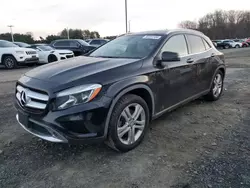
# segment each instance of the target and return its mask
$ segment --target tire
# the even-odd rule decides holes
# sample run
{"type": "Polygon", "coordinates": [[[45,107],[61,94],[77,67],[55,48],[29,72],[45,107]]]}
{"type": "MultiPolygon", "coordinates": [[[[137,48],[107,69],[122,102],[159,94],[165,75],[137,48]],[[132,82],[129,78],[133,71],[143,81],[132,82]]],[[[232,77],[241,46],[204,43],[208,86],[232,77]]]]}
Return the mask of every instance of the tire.
{"type": "Polygon", "coordinates": [[[240,48],[240,46],[238,45],[236,45],[235,48],[240,48]]]}
{"type": "Polygon", "coordinates": [[[55,55],[49,55],[48,58],[48,63],[51,63],[59,60],[57,58],[55,55]]]}
{"type": "Polygon", "coordinates": [[[223,92],[224,80],[224,76],[222,72],[223,71],[218,70],[215,75],[213,79],[213,83],[211,88],[208,94],[204,96],[204,99],[208,101],[215,101],[219,99],[223,92]],[[221,82],[218,82],[219,76],[221,80],[221,82]],[[216,90],[215,88],[217,88],[217,92],[216,90]],[[216,79],[216,83],[215,81],[216,79]]]}
{"type": "Polygon", "coordinates": [[[13,56],[9,55],[7,57],[6,55],[3,59],[3,62],[4,66],[8,69],[13,69],[17,67],[17,62],[15,58],[13,56]]]}
{"type": "Polygon", "coordinates": [[[229,45],[225,45],[224,48],[225,49],[229,49],[231,47],[229,45]]]}
{"type": "Polygon", "coordinates": [[[136,95],[131,94],[127,94],[120,99],[116,104],[112,112],[109,126],[108,137],[107,145],[113,149],[122,152],[127,152],[133,149],[139,145],[143,139],[148,128],[149,122],[149,110],[146,102],[140,97],[136,95]],[[139,113],[134,113],[136,108],[139,113]],[[119,127],[120,129],[120,136],[118,132],[119,127]],[[140,122],[138,124],[135,122],[140,122]],[[131,116],[127,115],[130,114],[131,116]],[[135,135],[133,136],[130,135],[135,135]]]}
{"type": "Polygon", "coordinates": [[[247,47],[246,43],[245,45],[244,43],[242,47],[244,48],[247,47]]]}

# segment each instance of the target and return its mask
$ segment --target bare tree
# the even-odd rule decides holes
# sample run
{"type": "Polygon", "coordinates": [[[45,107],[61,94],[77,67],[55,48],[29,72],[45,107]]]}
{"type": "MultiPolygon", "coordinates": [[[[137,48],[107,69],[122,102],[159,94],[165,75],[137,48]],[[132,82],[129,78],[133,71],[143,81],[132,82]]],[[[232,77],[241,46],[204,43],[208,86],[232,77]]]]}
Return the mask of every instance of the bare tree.
{"type": "Polygon", "coordinates": [[[250,33],[250,11],[241,11],[229,10],[231,11],[216,10],[215,12],[207,14],[199,19],[198,22],[190,21],[184,21],[179,24],[179,26],[183,28],[196,29],[201,31],[213,39],[237,38],[242,38],[249,37],[250,33]]]}

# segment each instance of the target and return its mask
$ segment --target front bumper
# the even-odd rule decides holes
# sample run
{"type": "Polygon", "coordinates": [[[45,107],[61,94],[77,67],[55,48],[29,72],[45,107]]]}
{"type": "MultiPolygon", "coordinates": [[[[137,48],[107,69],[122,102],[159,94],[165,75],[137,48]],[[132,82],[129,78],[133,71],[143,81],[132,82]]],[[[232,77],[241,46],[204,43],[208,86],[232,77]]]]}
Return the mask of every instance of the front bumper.
{"type": "Polygon", "coordinates": [[[39,62],[39,58],[37,57],[30,57],[32,58],[27,58],[23,60],[19,61],[18,60],[18,64],[23,65],[33,63],[38,63],[39,62]]]}
{"type": "Polygon", "coordinates": [[[111,102],[110,98],[103,97],[97,102],[92,102],[88,104],[84,104],[73,107],[65,110],[59,111],[54,111],[49,110],[41,114],[35,114],[31,113],[21,106],[21,104],[17,101],[15,102],[15,106],[18,111],[16,118],[19,124],[28,132],[38,137],[51,142],[68,143],[83,143],[102,142],[106,139],[105,130],[105,124],[107,115],[111,102]]]}
{"type": "Polygon", "coordinates": [[[75,57],[74,56],[73,52],[72,54],[60,54],[60,60],[64,60],[67,59],[75,57]]]}

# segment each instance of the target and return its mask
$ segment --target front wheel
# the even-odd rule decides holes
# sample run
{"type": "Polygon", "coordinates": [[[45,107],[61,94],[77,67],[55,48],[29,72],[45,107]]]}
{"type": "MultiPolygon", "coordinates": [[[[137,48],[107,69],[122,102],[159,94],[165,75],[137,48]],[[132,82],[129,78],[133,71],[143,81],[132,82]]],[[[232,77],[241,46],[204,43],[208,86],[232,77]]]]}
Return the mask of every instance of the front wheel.
{"type": "Polygon", "coordinates": [[[236,45],[235,48],[240,48],[240,46],[238,45],[236,45]]]}
{"type": "Polygon", "coordinates": [[[205,100],[211,101],[215,101],[219,99],[223,91],[224,81],[224,76],[222,72],[223,71],[218,70],[215,75],[215,77],[214,77],[212,86],[208,94],[204,96],[205,100]]]}
{"type": "Polygon", "coordinates": [[[55,55],[49,55],[48,59],[48,63],[51,63],[59,60],[57,58],[55,55]]]}
{"type": "Polygon", "coordinates": [[[6,56],[5,58],[4,56],[3,62],[4,66],[8,69],[12,69],[17,67],[17,63],[16,59],[12,56],[6,56]]]}
{"type": "Polygon", "coordinates": [[[131,94],[127,94],[120,99],[115,106],[112,113],[110,121],[108,137],[108,141],[107,144],[112,148],[118,151],[122,152],[126,152],[133,149],[139,145],[143,139],[147,129],[149,122],[149,110],[146,102],[140,97],[136,95],[131,94]]]}

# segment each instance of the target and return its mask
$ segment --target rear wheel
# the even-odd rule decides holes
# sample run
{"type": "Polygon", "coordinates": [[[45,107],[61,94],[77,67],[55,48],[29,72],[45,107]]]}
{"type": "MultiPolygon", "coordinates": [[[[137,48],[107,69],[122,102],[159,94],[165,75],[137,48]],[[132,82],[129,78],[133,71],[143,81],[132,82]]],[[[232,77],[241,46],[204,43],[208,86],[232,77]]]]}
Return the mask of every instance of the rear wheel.
{"type": "Polygon", "coordinates": [[[17,63],[16,59],[12,56],[5,56],[3,59],[3,63],[6,68],[8,69],[12,69],[17,67],[17,63]]]}
{"type": "Polygon", "coordinates": [[[209,101],[215,101],[219,99],[223,91],[224,81],[224,76],[222,72],[223,71],[218,70],[214,77],[212,86],[208,94],[204,96],[205,99],[209,101]]]}
{"type": "Polygon", "coordinates": [[[129,94],[124,96],[118,101],[113,110],[110,121],[108,137],[108,141],[107,143],[110,147],[114,149],[122,152],[126,152],[133,149],[139,145],[143,139],[149,124],[149,110],[147,105],[145,101],[140,97],[132,94],[129,94]]]}
{"type": "Polygon", "coordinates": [[[240,46],[238,45],[236,45],[235,48],[240,48],[240,46]]]}
{"type": "Polygon", "coordinates": [[[54,62],[59,60],[57,58],[55,55],[49,55],[48,59],[48,63],[54,62]]]}
{"type": "Polygon", "coordinates": [[[225,49],[229,49],[231,47],[229,45],[225,45],[224,47],[225,49]]]}

